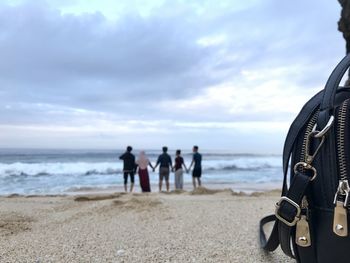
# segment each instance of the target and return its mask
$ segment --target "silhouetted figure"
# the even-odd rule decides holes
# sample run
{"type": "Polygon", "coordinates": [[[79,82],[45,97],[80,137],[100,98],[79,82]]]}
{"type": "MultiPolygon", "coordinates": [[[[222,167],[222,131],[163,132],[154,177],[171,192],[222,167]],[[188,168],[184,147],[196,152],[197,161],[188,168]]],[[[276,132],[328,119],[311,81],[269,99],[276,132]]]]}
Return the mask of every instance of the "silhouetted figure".
{"type": "Polygon", "coordinates": [[[140,181],[140,187],[141,185],[142,192],[151,192],[149,177],[149,175],[147,167],[150,166],[153,170],[153,167],[149,160],[144,151],[141,151],[138,158],[136,162],[140,181]]]}
{"type": "Polygon", "coordinates": [[[192,173],[192,179],[194,190],[196,187],[196,179],[198,183],[198,186],[201,186],[202,164],[201,166],[202,159],[202,155],[198,153],[198,146],[194,146],[193,149],[193,158],[190,166],[189,169],[189,171],[194,164],[194,167],[192,173]]]}
{"type": "Polygon", "coordinates": [[[186,164],[185,166],[184,160],[181,155],[181,150],[177,150],[176,152],[175,165],[174,163],[175,177],[175,189],[183,189],[183,166],[187,172],[186,164]]]}
{"type": "Polygon", "coordinates": [[[127,191],[127,185],[129,175],[130,177],[130,182],[131,180],[130,188],[130,192],[134,191],[133,190],[134,184],[134,178],[136,166],[135,163],[135,156],[131,153],[132,149],[132,147],[130,146],[128,146],[126,152],[118,158],[122,160],[123,160],[123,164],[124,182],[124,188],[126,193],[127,191]]]}
{"type": "Polygon", "coordinates": [[[168,148],[164,146],[162,149],[163,153],[159,156],[155,167],[154,168],[153,170],[154,172],[158,165],[160,165],[159,172],[159,190],[161,193],[162,188],[163,180],[165,178],[167,191],[171,190],[170,189],[169,180],[170,173],[170,169],[172,166],[172,162],[171,158],[169,154],[167,154],[168,148]]]}

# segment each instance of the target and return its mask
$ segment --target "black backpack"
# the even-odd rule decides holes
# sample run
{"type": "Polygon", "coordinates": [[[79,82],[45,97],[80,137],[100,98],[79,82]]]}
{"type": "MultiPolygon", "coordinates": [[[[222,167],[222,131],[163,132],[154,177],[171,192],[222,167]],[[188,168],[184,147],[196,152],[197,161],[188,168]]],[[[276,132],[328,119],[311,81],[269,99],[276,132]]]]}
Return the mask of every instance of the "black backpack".
{"type": "Polygon", "coordinates": [[[317,94],[306,103],[290,127],[285,143],[283,153],[283,171],[284,175],[281,199],[276,203],[275,215],[267,216],[260,221],[260,240],[263,250],[273,251],[280,245],[284,253],[302,263],[349,263],[350,233],[348,226],[348,218],[350,206],[349,193],[350,189],[348,181],[350,177],[350,87],[339,87],[342,78],[350,66],[350,56],[348,55],[339,63],[330,76],[323,91],[317,94]],[[274,222],[272,232],[267,241],[265,236],[263,226],[270,222],[274,222]],[[288,174],[291,176],[288,184],[288,174]]]}

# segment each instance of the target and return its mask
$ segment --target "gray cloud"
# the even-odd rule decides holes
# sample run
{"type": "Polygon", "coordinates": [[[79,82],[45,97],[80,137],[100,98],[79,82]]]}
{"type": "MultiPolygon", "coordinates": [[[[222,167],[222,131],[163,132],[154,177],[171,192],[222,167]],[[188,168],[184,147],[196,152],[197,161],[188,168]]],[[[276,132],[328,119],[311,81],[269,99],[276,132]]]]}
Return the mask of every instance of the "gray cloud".
{"type": "MultiPolygon", "coordinates": [[[[72,125],[89,121],[89,118],[104,119],[111,122],[132,119],[180,120],[190,122],[221,121],[263,121],[292,119],[294,113],[273,111],[268,114],[255,112],[227,113],[227,105],[215,105],[201,112],[201,104],[195,112],[169,108],[175,105],[205,94],[208,87],[229,83],[250,88],[268,79],[247,80],[242,77],[242,71],[267,72],[286,67],[282,75],[276,77],[285,85],[300,86],[299,92],[309,89],[323,86],[332,68],[344,53],[344,44],[336,25],[341,8],[334,1],[297,1],[289,2],[272,0],[250,2],[245,7],[237,8],[237,2],[224,0],[220,6],[215,0],[189,4],[168,0],[144,17],[131,8],[120,15],[116,21],[112,21],[99,12],[76,15],[62,13],[58,8],[43,1],[12,5],[0,4],[0,125],[15,124],[27,125],[54,123],[58,125],[72,125]],[[78,109],[85,110],[85,114],[77,114],[78,109]],[[168,109],[164,105],[167,101],[171,102],[168,109]],[[206,40],[215,42],[206,44],[206,40]]],[[[265,91],[257,89],[257,93],[248,95],[254,97],[265,91]]],[[[248,101],[255,98],[241,98],[248,101]]]]}
{"type": "Polygon", "coordinates": [[[200,48],[194,41],[198,36],[194,27],[183,22],[159,17],[142,18],[135,15],[124,17],[115,24],[110,24],[103,15],[97,13],[78,16],[68,15],[62,15],[57,11],[47,8],[42,8],[26,5],[15,7],[2,7],[0,25],[4,35],[0,44],[3,58],[0,63],[1,79],[13,89],[25,92],[26,87],[30,87],[30,91],[45,91],[44,95],[63,96],[68,92],[80,96],[87,93],[94,95],[96,90],[115,96],[123,97],[131,94],[135,95],[145,89],[150,93],[155,92],[165,96],[176,86],[193,87],[192,82],[201,83],[196,73],[190,73],[195,69],[199,69],[201,61],[212,52],[206,48],[200,48]]]}

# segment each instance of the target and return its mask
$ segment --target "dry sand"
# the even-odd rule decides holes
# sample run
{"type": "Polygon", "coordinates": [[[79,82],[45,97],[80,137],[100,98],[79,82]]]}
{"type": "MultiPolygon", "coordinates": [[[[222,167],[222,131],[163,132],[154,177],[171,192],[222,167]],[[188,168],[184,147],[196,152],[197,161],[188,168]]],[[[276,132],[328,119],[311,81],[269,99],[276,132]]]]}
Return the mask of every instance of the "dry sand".
{"type": "Polygon", "coordinates": [[[125,194],[121,193],[78,196],[39,196],[26,197],[16,196],[0,198],[0,262],[241,262],[295,262],[282,255],[281,249],[268,255],[259,249],[258,240],[258,222],[261,217],[272,212],[279,193],[272,192],[250,196],[235,193],[230,190],[216,190],[200,189],[195,192],[184,192],[140,194],[125,194]]]}

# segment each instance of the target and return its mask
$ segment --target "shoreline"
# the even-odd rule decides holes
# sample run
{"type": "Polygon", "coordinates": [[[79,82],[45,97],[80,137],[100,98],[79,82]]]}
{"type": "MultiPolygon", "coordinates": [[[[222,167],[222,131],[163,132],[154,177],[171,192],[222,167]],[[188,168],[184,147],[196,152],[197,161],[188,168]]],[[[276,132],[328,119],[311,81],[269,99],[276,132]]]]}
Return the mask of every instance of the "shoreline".
{"type": "MultiPolygon", "coordinates": [[[[280,191],[282,182],[277,182],[275,183],[250,183],[224,184],[220,183],[214,184],[202,184],[202,186],[208,189],[219,190],[229,189],[235,192],[241,192],[247,194],[258,193],[262,193],[272,191],[280,191]]],[[[123,185],[115,185],[117,186],[103,187],[89,187],[73,188],[69,190],[62,192],[22,193],[16,193],[0,194],[0,197],[17,196],[72,196],[84,194],[96,194],[103,193],[124,192],[124,188],[123,185]]],[[[193,191],[193,187],[191,183],[185,183],[183,190],[188,192],[193,191]]],[[[134,193],[142,193],[139,184],[135,183],[133,194],[134,193]]],[[[157,184],[151,184],[152,193],[159,193],[157,184]]],[[[172,182],[170,185],[170,192],[175,191],[173,184],[172,182]]],[[[163,183],[162,193],[166,189],[163,183]]],[[[128,189],[130,186],[128,184],[128,189]]]]}
{"type": "Polygon", "coordinates": [[[30,194],[26,195],[24,194],[20,194],[0,195],[0,199],[2,198],[6,199],[7,198],[54,198],[58,197],[67,198],[74,198],[87,197],[87,199],[96,197],[99,200],[112,199],[121,195],[134,196],[143,196],[172,195],[207,195],[223,193],[228,193],[234,196],[239,196],[254,197],[262,195],[278,194],[282,193],[280,189],[274,189],[263,191],[255,191],[249,192],[239,191],[235,191],[230,188],[223,188],[221,189],[215,188],[197,187],[196,190],[174,190],[158,192],[137,192],[111,191],[90,191],[74,192],[62,194],[30,194]]]}

